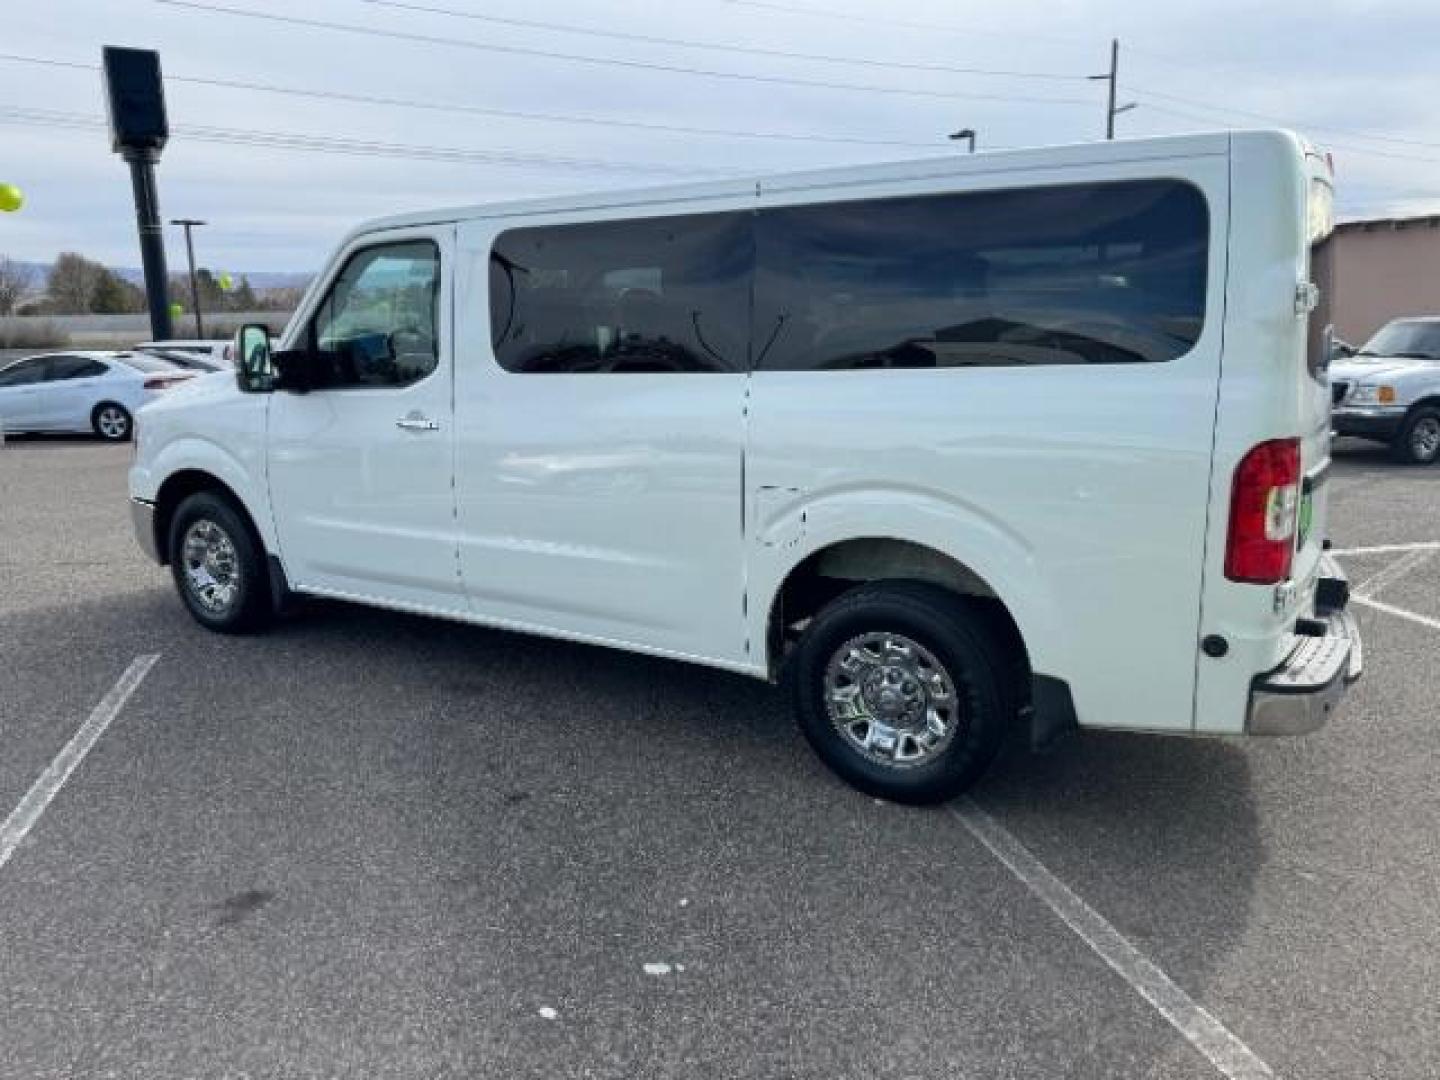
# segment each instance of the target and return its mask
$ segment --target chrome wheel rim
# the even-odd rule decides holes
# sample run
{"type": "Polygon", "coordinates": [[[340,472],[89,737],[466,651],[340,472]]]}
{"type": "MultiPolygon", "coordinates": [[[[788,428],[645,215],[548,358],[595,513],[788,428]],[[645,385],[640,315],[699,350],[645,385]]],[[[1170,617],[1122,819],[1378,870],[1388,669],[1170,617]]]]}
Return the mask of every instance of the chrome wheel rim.
{"type": "Polygon", "coordinates": [[[869,632],[850,639],[835,651],[825,669],[824,700],[832,725],[851,747],[871,761],[893,768],[909,768],[929,763],[948,749],[960,725],[960,704],[953,678],[932,652],[912,639],[897,633],[869,632]]]}
{"type": "Polygon", "coordinates": [[[128,419],[125,413],[116,407],[111,406],[101,409],[97,416],[97,425],[101,434],[108,438],[115,439],[122,438],[127,434],[129,425],[128,419]]]}
{"type": "Polygon", "coordinates": [[[189,526],[182,541],[182,566],[188,591],[198,604],[208,613],[222,615],[234,604],[239,591],[241,579],[238,557],[232,539],[218,524],[208,519],[200,519],[189,526]]]}
{"type": "Polygon", "coordinates": [[[1411,447],[1417,457],[1424,460],[1434,458],[1440,451],[1440,418],[1426,417],[1417,422],[1411,433],[1411,447]]]}

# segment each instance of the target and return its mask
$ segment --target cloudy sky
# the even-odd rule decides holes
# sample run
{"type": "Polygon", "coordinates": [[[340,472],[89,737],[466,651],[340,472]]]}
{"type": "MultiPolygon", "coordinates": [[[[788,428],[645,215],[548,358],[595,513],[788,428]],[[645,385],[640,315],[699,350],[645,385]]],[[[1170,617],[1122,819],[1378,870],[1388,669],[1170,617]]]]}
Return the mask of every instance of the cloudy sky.
{"type": "MultiPolygon", "coordinates": [[[[126,166],[109,152],[97,66],[102,44],[158,48],[166,76],[172,139],[160,168],[162,214],[210,220],[197,235],[201,263],[230,270],[312,270],[340,234],[360,219],[394,211],[619,186],[643,186],[706,174],[765,171],[956,152],[943,136],[959,127],[977,128],[982,150],[1102,138],[1105,86],[1083,77],[1107,68],[1110,37],[1121,38],[1121,96],[1140,107],[1118,118],[1121,137],[1232,127],[1292,125],[1334,151],[1342,214],[1354,217],[1440,209],[1440,3],[1430,0],[1225,0],[1163,4],[1147,0],[1013,0],[1006,4],[952,0],[549,0],[44,0],[6,3],[0,45],[0,181],[20,185],[29,201],[19,214],[0,215],[0,255],[47,262],[60,250],[78,250],[117,266],[139,264],[126,166]]],[[[170,237],[172,267],[182,266],[183,245],[170,237]]]]}

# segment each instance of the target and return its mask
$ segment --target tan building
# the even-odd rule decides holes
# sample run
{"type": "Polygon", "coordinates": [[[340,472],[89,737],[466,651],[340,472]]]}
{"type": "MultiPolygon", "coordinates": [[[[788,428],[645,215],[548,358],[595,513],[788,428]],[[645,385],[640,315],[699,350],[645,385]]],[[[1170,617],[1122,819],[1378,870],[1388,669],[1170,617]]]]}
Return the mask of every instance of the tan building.
{"type": "Polygon", "coordinates": [[[1337,336],[1357,346],[1388,321],[1401,316],[1440,315],[1440,215],[1341,222],[1336,233],[1336,286],[1332,310],[1337,336]]]}

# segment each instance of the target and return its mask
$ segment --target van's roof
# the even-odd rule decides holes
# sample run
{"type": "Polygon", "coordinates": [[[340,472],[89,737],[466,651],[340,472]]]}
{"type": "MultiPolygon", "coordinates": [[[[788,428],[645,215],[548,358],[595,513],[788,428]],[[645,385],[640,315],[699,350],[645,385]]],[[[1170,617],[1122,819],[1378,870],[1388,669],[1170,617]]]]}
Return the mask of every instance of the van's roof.
{"type": "Polygon", "coordinates": [[[733,199],[738,195],[758,193],[762,186],[770,192],[851,184],[858,185],[953,175],[959,177],[1034,167],[1075,166],[1182,156],[1222,155],[1229,151],[1231,139],[1241,134],[1286,139],[1301,149],[1305,144],[1291,132],[1271,131],[1246,133],[1224,131],[965,154],[950,152],[899,162],[854,165],[787,173],[739,175],[710,182],[626,190],[622,189],[420,211],[370,220],[353,230],[348,238],[380,230],[472,219],[537,215],[562,211],[655,205],[659,203],[733,199]]]}

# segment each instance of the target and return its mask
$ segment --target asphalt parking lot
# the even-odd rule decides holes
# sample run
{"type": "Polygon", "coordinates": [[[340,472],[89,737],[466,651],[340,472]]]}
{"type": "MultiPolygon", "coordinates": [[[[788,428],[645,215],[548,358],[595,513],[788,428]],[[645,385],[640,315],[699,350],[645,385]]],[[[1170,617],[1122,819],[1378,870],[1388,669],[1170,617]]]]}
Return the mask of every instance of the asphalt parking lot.
{"type": "Polygon", "coordinates": [[[741,678],[646,658],[338,605],[313,604],[266,636],[238,640],[201,633],[131,540],[123,496],[129,448],[38,438],[0,447],[0,816],[17,807],[88,718],[109,709],[114,718],[0,868],[0,1077],[1211,1077],[1227,1075],[1078,930],[980,839],[998,836],[1022,849],[1236,1041],[1229,1076],[1420,1078],[1440,1075],[1440,756],[1435,732],[1440,671],[1440,553],[1405,546],[1440,539],[1440,471],[1394,467],[1377,447],[1340,442],[1331,483],[1331,537],[1343,556],[1358,591],[1368,670],[1336,721],[1316,736],[1267,743],[1086,734],[1049,757],[1012,756],[961,806],[920,811],[879,803],[842,786],[805,749],[774,690],[741,678]],[[113,689],[129,669],[134,690],[118,708],[113,689]]]}

